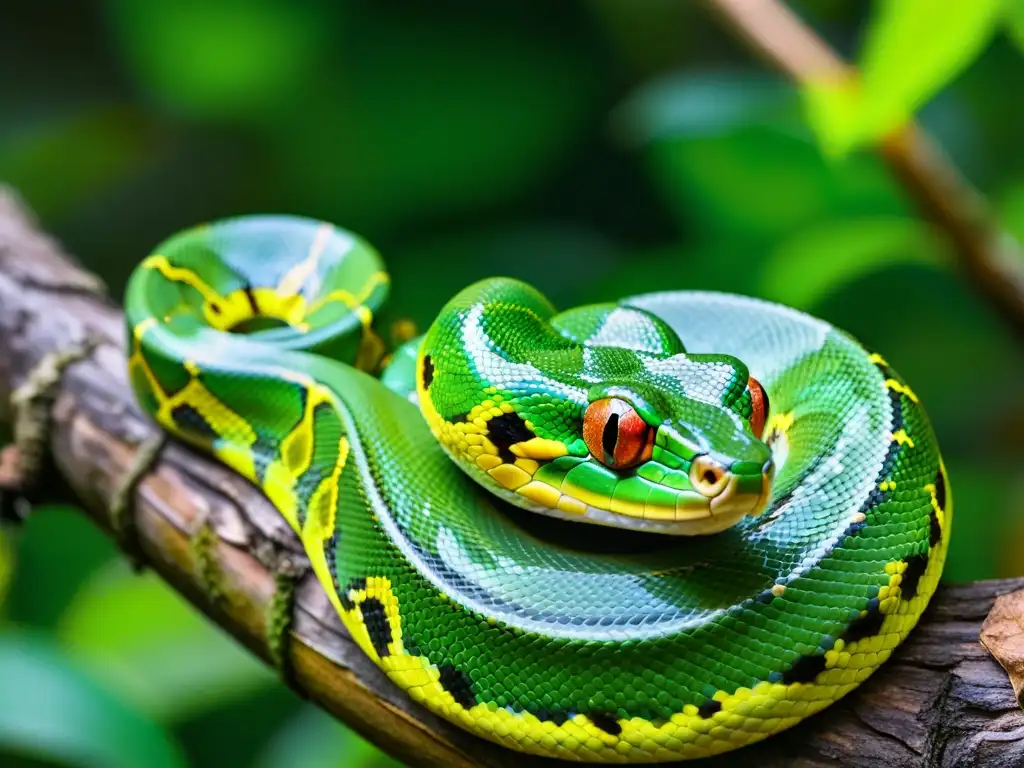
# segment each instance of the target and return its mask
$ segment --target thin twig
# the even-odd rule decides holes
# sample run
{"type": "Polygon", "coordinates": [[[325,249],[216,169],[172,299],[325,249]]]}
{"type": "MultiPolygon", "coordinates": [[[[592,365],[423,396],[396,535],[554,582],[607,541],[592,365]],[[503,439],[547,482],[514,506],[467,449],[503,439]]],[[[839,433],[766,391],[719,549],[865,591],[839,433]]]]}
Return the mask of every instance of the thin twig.
{"type": "MultiPolygon", "coordinates": [[[[911,122],[883,138],[878,145],[879,153],[921,211],[950,241],[960,269],[974,287],[1000,314],[1005,322],[1024,340],[1024,256],[1017,240],[1002,228],[983,198],[960,173],[950,160],[920,127],[911,122]]],[[[800,84],[818,83],[856,76],[856,71],[839,57],[805,22],[780,0],[707,0],[731,29],[755,52],[800,84]]]]}

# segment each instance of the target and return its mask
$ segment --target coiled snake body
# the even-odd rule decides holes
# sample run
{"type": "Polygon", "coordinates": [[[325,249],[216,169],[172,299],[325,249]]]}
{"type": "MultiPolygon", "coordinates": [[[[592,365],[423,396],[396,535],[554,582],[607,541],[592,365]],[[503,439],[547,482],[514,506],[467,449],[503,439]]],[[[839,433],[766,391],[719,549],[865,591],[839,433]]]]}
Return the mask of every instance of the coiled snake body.
{"type": "Polygon", "coordinates": [[[140,404],[164,429],[211,454],[259,486],[300,537],[323,587],[357,643],[410,697],[465,729],[513,749],[579,761],[644,762],[702,757],[740,747],[792,726],[852,690],[882,664],[915,624],[939,581],[950,531],[951,499],[936,441],[916,395],[881,357],[826,323],[785,307],[739,296],[699,292],[656,293],[557,314],[543,297],[520,281],[493,278],[468,287],[449,302],[424,336],[407,342],[381,361],[385,351],[373,321],[389,290],[382,262],[367,243],[329,225],[293,217],[263,216],[228,220],[176,234],[134,271],[126,295],[130,380],[140,404]]]}

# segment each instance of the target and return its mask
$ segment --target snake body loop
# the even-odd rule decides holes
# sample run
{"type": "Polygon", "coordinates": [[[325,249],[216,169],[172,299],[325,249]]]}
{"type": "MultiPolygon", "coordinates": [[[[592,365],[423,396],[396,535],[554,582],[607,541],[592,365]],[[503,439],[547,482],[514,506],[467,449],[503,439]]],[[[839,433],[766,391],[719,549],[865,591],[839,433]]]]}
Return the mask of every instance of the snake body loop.
{"type": "Polygon", "coordinates": [[[699,292],[656,293],[558,313],[535,290],[517,281],[493,278],[466,288],[444,307],[427,333],[387,355],[373,321],[388,294],[383,263],[367,243],[327,224],[279,216],[237,218],[174,235],[136,268],[126,294],[130,381],[141,405],[168,432],[208,452],[259,486],[300,536],[317,576],[354,639],[400,688],[437,714],[491,741],[525,752],[582,761],[645,762],[705,757],[743,746],[790,727],[850,692],[884,662],[915,624],[939,581],[949,539],[952,503],[936,440],[916,394],[881,357],[826,323],[785,307],[739,296],[699,292]]]}

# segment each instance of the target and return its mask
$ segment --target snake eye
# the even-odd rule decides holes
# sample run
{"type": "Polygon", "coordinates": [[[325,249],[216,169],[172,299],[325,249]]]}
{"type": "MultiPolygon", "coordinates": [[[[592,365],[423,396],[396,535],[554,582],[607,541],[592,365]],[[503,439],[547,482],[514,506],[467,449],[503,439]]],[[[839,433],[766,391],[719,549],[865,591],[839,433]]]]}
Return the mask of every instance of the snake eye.
{"type": "Polygon", "coordinates": [[[627,402],[617,398],[605,398],[591,403],[584,414],[583,427],[583,437],[592,455],[604,465],[614,469],[622,469],[634,466],[650,458],[653,450],[655,432],[627,402]]]}
{"type": "Polygon", "coordinates": [[[751,428],[755,436],[760,439],[769,415],[769,399],[767,394],[762,385],[753,377],[749,377],[748,382],[748,386],[751,396],[752,413],[750,419],[751,428]]]}

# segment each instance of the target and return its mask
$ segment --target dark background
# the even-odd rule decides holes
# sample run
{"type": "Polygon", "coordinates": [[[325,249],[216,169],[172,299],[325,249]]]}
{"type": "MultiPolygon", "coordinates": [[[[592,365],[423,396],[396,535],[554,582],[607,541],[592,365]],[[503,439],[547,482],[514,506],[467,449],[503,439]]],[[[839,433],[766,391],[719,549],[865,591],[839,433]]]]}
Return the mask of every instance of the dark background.
{"type": "MultiPolygon", "coordinates": [[[[504,273],[532,281],[562,307],[652,290],[683,288],[726,290],[788,303],[842,327],[885,355],[925,402],[944,449],[957,510],[946,581],[1023,575],[1024,356],[1014,338],[956,270],[948,245],[925,224],[865,141],[844,155],[832,152],[821,122],[809,122],[801,93],[749,55],[701,3],[676,0],[424,4],[410,0],[181,0],[6,3],[0,14],[0,179],[18,189],[51,231],[119,294],[131,268],[168,234],[198,222],[240,213],[289,212],[326,219],[367,236],[389,261],[396,303],[425,325],[449,295],[479,277],[504,273]]],[[[108,542],[73,510],[51,507],[0,541],[0,764],[9,765],[371,766],[388,759],[294,696],[152,576],[132,576],[108,542]]],[[[901,98],[993,205],[1010,232],[1024,233],[1024,194],[1022,21],[989,0],[950,1],[901,39],[895,32],[873,65],[878,74],[855,115],[901,98]]],[[[862,57],[866,41],[901,25],[878,5],[846,0],[808,0],[793,6],[848,59],[862,57]]]]}

